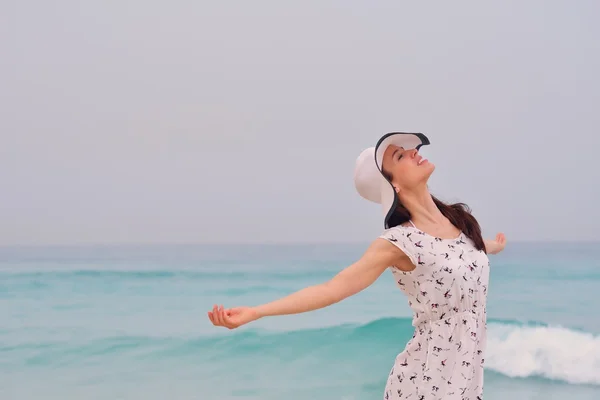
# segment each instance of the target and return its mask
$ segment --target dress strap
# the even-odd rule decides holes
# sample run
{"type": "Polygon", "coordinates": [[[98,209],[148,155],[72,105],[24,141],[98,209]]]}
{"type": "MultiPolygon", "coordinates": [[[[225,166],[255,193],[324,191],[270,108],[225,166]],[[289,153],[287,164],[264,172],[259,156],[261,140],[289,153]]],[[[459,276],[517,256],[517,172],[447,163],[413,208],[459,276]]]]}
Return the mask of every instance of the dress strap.
{"type": "Polygon", "coordinates": [[[415,225],[412,220],[409,220],[409,222],[413,227],[418,229],[415,225]]]}

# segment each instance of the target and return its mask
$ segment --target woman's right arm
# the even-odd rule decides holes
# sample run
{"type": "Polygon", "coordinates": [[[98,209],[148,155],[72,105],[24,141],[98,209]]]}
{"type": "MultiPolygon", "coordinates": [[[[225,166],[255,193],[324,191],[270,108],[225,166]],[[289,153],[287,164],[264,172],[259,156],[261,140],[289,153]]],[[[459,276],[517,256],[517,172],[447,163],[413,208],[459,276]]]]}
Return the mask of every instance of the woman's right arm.
{"type": "MultiPolygon", "coordinates": [[[[377,238],[369,247],[360,259],[340,272],[329,281],[305,288],[282,298],[269,303],[244,309],[242,323],[246,323],[259,318],[270,316],[296,314],[320,309],[334,304],[363,290],[369,286],[384,272],[386,268],[393,265],[402,270],[412,270],[414,266],[403,252],[385,239],[377,238]],[[249,317],[249,321],[243,321],[249,317]]],[[[214,308],[213,313],[218,313],[217,318],[213,318],[209,312],[209,316],[215,325],[221,325],[229,327],[228,325],[238,326],[235,316],[237,312],[233,308],[231,313],[221,308],[214,308]]]]}

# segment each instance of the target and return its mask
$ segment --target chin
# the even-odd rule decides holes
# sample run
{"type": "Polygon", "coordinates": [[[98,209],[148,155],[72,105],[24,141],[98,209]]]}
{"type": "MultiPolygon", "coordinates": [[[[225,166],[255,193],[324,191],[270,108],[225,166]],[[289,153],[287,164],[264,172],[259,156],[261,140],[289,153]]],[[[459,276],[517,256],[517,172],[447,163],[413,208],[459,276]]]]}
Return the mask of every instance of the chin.
{"type": "Polygon", "coordinates": [[[428,162],[425,167],[426,167],[426,171],[424,171],[427,180],[429,178],[434,171],[435,169],[435,165],[431,163],[428,162]]]}

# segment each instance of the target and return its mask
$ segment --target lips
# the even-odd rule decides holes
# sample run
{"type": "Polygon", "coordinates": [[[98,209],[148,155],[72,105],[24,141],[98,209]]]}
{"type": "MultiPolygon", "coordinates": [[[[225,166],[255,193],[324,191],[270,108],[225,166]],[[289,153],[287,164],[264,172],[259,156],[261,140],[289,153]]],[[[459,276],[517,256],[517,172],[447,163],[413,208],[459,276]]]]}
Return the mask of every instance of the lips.
{"type": "Polygon", "coordinates": [[[428,161],[428,160],[422,157],[421,157],[417,163],[417,165],[420,165],[428,161]]]}

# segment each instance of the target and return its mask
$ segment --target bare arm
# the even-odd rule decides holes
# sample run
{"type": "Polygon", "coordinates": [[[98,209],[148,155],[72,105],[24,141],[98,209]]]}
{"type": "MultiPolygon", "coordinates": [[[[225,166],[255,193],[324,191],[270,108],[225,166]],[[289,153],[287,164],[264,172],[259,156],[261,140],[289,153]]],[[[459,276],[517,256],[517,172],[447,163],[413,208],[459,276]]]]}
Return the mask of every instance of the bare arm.
{"type": "Polygon", "coordinates": [[[340,272],[330,280],[324,283],[305,288],[290,295],[267,304],[262,305],[255,308],[259,317],[302,313],[326,307],[338,302],[363,290],[369,286],[391,265],[404,264],[408,257],[393,245],[382,239],[376,239],[360,259],[340,272]]]}
{"type": "Polygon", "coordinates": [[[232,329],[249,322],[267,316],[286,315],[307,312],[327,307],[359,292],[371,285],[388,267],[394,265],[400,269],[409,271],[415,268],[406,254],[385,239],[377,238],[369,247],[360,259],[340,272],[327,282],[307,287],[275,301],[254,307],[241,307],[230,309],[214,306],[212,312],[207,313],[214,325],[226,327],[232,329]]]}

